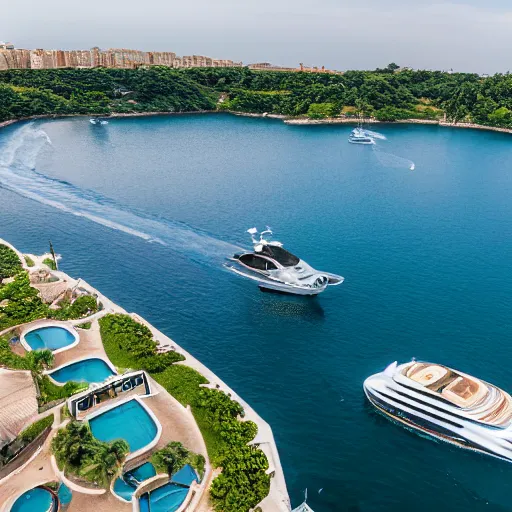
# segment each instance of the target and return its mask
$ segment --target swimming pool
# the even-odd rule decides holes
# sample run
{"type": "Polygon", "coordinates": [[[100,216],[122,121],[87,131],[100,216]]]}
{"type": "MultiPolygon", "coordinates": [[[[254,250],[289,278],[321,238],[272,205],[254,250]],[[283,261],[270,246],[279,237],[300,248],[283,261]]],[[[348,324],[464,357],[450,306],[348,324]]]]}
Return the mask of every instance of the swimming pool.
{"type": "Polygon", "coordinates": [[[47,489],[36,487],[24,493],[17,499],[11,509],[11,512],[47,512],[53,509],[54,497],[47,489]]]}
{"type": "Polygon", "coordinates": [[[156,475],[156,471],[153,465],[149,462],[148,462],[132,470],[125,473],[120,477],[118,477],[114,483],[114,492],[119,496],[127,501],[130,501],[137,487],[144,481],[156,475]]]}
{"type": "Polygon", "coordinates": [[[95,383],[103,382],[107,378],[115,374],[115,373],[103,359],[95,358],[90,358],[67,365],[48,374],[55,380],[60,383],[65,383],[69,381],[95,383]]]}
{"type": "Polygon", "coordinates": [[[185,499],[189,491],[189,488],[176,485],[177,484],[169,483],[141,496],[139,502],[141,512],[174,512],[179,508],[185,499]]]}
{"type": "Polygon", "coordinates": [[[22,335],[22,339],[31,350],[49,349],[53,351],[58,351],[78,342],[78,335],[67,328],[56,326],[48,326],[31,330],[22,335]]]}
{"type": "Polygon", "coordinates": [[[158,427],[153,419],[142,404],[137,399],[133,399],[88,420],[93,434],[97,439],[105,442],[109,442],[120,438],[126,440],[132,453],[144,448],[154,440],[158,432],[158,427]]]}

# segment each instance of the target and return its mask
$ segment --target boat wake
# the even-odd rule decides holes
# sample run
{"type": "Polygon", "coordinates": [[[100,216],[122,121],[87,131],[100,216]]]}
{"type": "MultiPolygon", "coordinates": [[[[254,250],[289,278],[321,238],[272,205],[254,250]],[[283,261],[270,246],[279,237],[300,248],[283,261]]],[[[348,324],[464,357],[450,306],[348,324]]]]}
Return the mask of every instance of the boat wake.
{"type": "Polygon", "coordinates": [[[386,140],[387,140],[387,137],[384,135],[378,132],[372,131],[370,130],[364,129],[365,134],[375,139],[386,140]]]}
{"type": "Polygon", "coordinates": [[[373,149],[374,153],[377,159],[382,166],[390,168],[394,168],[414,170],[415,166],[414,162],[408,159],[389,153],[385,152],[381,150],[374,144],[373,149]]]}
{"type": "Polygon", "coordinates": [[[0,187],[11,191],[25,197],[79,217],[83,217],[100,225],[165,246],[171,246],[175,250],[194,256],[224,258],[239,250],[238,246],[215,238],[207,233],[200,231],[178,222],[171,221],[144,213],[118,204],[114,201],[95,192],[83,189],[65,181],[55,179],[37,171],[36,166],[37,157],[42,149],[51,145],[51,141],[45,131],[29,123],[14,132],[10,138],[0,147],[0,187]]]}

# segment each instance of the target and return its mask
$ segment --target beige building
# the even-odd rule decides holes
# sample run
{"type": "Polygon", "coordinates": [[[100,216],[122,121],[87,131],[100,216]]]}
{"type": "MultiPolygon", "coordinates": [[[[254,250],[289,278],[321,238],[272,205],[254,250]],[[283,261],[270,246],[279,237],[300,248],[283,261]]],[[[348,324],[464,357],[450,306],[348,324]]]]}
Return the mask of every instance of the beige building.
{"type": "Polygon", "coordinates": [[[69,67],[76,68],[82,68],[101,67],[131,69],[143,66],[161,65],[176,68],[209,67],[241,67],[243,62],[234,62],[230,60],[220,60],[198,55],[179,57],[173,52],[145,52],[137,50],[118,48],[103,50],[97,47],[87,50],[53,50],[37,49],[33,50],[15,49],[13,44],[0,42],[0,70],[15,69],[52,69],[69,67]]]}

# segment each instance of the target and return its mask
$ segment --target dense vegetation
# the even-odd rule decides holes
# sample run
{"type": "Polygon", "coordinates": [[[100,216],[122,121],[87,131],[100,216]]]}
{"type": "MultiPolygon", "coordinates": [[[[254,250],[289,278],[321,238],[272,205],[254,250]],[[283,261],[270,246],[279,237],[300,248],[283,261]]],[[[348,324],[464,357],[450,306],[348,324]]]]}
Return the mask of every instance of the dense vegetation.
{"type": "Polygon", "coordinates": [[[187,464],[193,467],[198,473],[201,478],[204,475],[205,459],[202,455],[189,451],[179,442],[171,442],[161,449],[152,454],[151,461],[155,467],[158,473],[166,473],[169,475],[173,475],[187,464]]]}
{"type": "Polygon", "coordinates": [[[157,354],[157,343],[153,338],[151,331],[145,326],[135,321],[127,315],[111,314],[99,319],[103,343],[108,356],[115,365],[121,368],[142,369],[156,373],[164,371],[170,364],[185,359],[182,355],[173,351],[157,354]]]}
{"type": "Polygon", "coordinates": [[[30,370],[37,373],[52,366],[54,358],[53,354],[49,349],[27,352],[24,357],[13,352],[10,347],[9,341],[12,336],[8,334],[0,337],[0,365],[11,369],[30,370]]]}
{"type": "Polygon", "coordinates": [[[13,282],[0,286],[0,302],[5,301],[0,308],[0,331],[9,327],[28,322],[42,318],[46,318],[49,314],[49,308],[40,298],[38,294],[38,290],[30,286],[30,282],[28,274],[22,270],[15,278],[13,282]]]}
{"type": "Polygon", "coordinates": [[[22,269],[22,265],[19,258],[15,252],[7,246],[0,244],[0,281],[5,278],[11,277],[17,274],[22,269]]]}
{"type": "Polygon", "coordinates": [[[108,443],[97,440],[93,435],[88,424],[83,422],[72,421],[60,430],[52,441],[52,449],[60,469],[67,474],[71,474],[102,486],[107,487],[122,465],[129,450],[128,444],[121,439],[108,443]]]}
{"type": "Polygon", "coordinates": [[[39,390],[38,402],[40,406],[56,401],[60,401],[88,388],[88,383],[69,381],[62,386],[54,384],[47,375],[37,375],[36,378],[39,390]]]}
{"type": "Polygon", "coordinates": [[[292,72],[253,71],[246,68],[199,68],[176,70],[163,67],[141,68],[135,70],[109,69],[10,70],[0,72],[0,121],[8,119],[37,115],[98,114],[157,111],[162,112],[185,112],[220,109],[258,113],[270,113],[318,118],[340,114],[374,116],[379,120],[388,121],[410,118],[438,119],[445,111],[449,119],[498,126],[512,126],[512,75],[497,74],[491,77],[481,77],[476,74],[418,70],[401,70],[393,63],[386,68],[369,71],[348,71],[343,74],[292,72]]]}
{"type": "Polygon", "coordinates": [[[53,424],[54,416],[55,415],[51,414],[39,420],[38,420],[21,432],[19,436],[26,444],[28,444],[38,437],[41,433],[53,424]]]}
{"type": "MultiPolygon", "coordinates": [[[[211,488],[211,495],[216,510],[220,512],[246,512],[257,505],[269,492],[270,478],[265,472],[268,468],[268,460],[259,448],[247,445],[257,434],[257,426],[251,421],[239,421],[244,415],[243,407],[224,393],[218,390],[200,387],[208,381],[193,369],[184,365],[178,365],[166,361],[167,367],[157,372],[148,370],[159,384],[184,405],[190,405],[206,444],[211,463],[222,468],[222,473],[214,481],[211,488]]],[[[143,368],[150,348],[154,349],[154,341],[149,330],[126,315],[110,314],[99,320],[102,339],[108,357],[117,366],[138,369],[143,368]],[[135,357],[131,352],[132,346],[137,353],[142,350],[142,357],[135,357]]]]}

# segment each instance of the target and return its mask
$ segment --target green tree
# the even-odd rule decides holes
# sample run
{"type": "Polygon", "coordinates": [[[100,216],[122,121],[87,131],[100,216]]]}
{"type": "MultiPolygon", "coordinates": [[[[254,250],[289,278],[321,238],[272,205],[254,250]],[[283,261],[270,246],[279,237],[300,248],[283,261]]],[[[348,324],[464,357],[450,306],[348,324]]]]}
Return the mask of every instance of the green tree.
{"type": "Polygon", "coordinates": [[[307,113],[308,117],[312,119],[321,119],[331,117],[335,115],[336,111],[336,106],[332,103],[312,103],[309,107],[307,113]]]}

